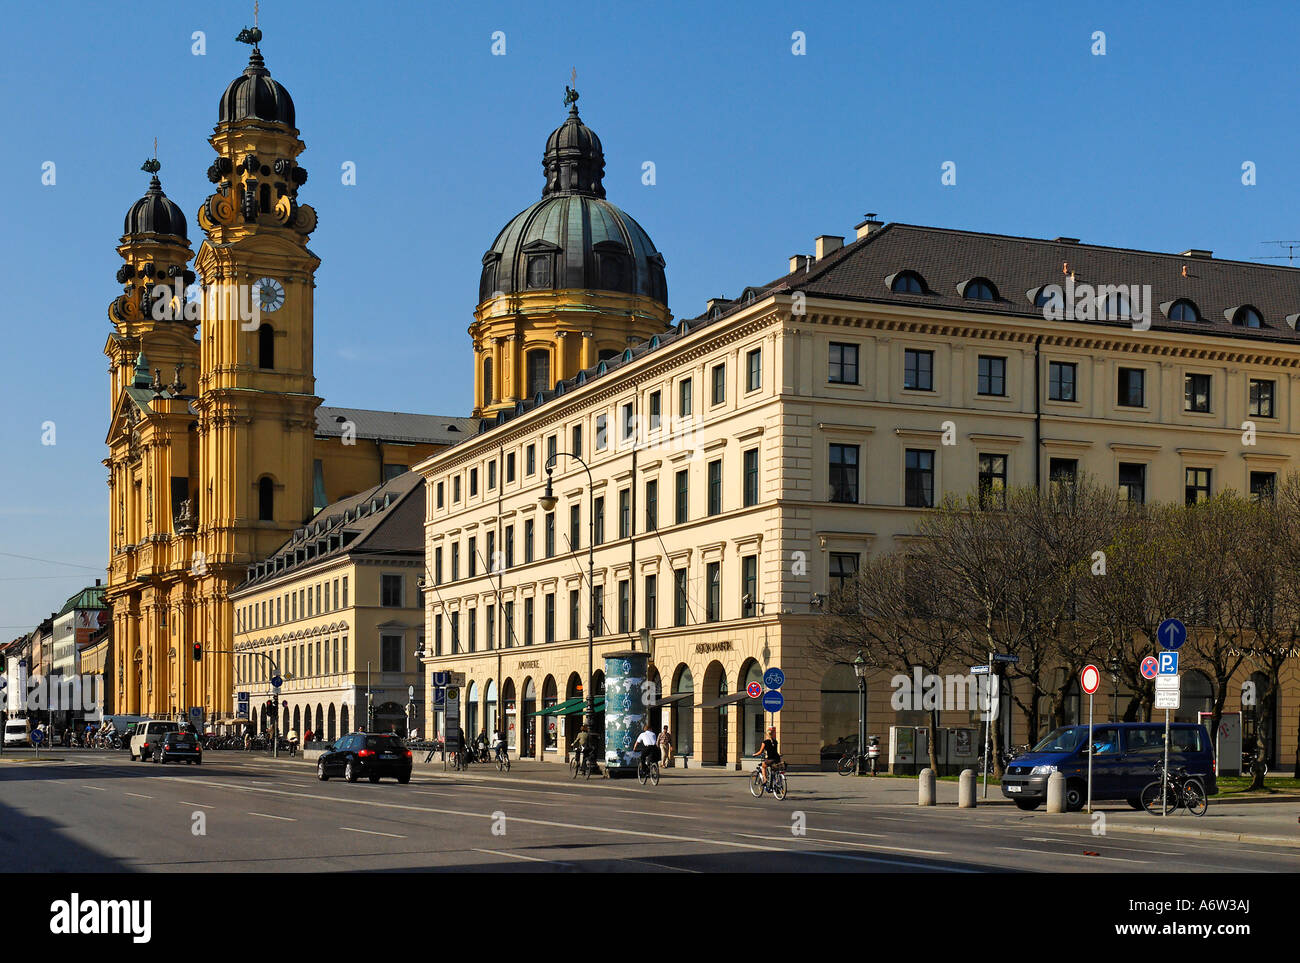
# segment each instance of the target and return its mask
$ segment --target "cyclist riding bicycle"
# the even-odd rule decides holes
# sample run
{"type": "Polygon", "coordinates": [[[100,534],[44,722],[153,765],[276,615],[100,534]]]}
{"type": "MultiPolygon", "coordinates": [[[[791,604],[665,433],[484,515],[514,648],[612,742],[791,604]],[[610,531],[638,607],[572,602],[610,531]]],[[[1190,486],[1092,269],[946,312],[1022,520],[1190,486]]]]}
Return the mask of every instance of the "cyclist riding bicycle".
{"type": "Polygon", "coordinates": [[[494,736],[493,746],[494,750],[494,757],[499,759],[507,752],[506,732],[503,730],[497,730],[494,736]]]}
{"type": "Polygon", "coordinates": [[[641,754],[641,766],[645,766],[650,762],[659,762],[659,752],[657,742],[657,735],[648,721],[644,726],[644,730],[637,739],[633,749],[641,754]]]}
{"type": "Polygon", "coordinates": [[[777,764],[782,760],[778,750],[778,744],[775,727],[767,729],[767,737],[753,756],[762,756],[762,777],[765,784],[769,781],[769,767],[777,764]]]}
{"type": "Polygon", "coordinates": [[[580,768],[588,765],[588,749],[591,744],[592,738],[588,725],[583,724],[570,749],[578,754],[577,760],[580,768]]]}

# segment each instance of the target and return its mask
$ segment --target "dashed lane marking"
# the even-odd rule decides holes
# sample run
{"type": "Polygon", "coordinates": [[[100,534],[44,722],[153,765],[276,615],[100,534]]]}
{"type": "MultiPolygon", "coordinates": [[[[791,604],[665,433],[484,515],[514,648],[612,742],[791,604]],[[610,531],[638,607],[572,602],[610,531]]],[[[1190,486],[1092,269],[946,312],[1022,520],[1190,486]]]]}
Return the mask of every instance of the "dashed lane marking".
{"type": "Polygon", "coordinates": [[[404,835],[394,834],[349,827],[340,827],[341,830],[377,836],[402,839],[408,838],[404,835]]]}
{"type": "Polygon", "coordinates": [[[276,815],[257,812],[246,812],[247,815],[286,821],[298,821],[297,819],[290,817],[285,817],[276,815]]]}

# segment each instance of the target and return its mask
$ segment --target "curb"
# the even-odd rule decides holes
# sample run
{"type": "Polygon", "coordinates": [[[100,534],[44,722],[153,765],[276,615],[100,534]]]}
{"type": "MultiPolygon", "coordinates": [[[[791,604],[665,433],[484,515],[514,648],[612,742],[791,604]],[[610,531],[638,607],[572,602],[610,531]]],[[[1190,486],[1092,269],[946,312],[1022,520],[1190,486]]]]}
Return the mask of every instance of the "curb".
{"type": "Polygon", "coordinates": [[[1300,838],[1271,836],[1248,833],[1236,833],[1212,830],[1186,830],[1163,827],[1109,826],[1107,832],[1126,832],[1136,834],[1191,837],[1215,841],[1256,843],[1270,845],[1300,848],[1300,838]]]}

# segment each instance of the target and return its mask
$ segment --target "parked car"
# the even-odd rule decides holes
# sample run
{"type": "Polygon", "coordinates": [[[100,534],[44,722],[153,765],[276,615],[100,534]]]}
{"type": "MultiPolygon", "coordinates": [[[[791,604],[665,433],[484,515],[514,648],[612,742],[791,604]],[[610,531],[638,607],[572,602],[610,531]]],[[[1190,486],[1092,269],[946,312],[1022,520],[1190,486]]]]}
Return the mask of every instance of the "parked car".
{"type": "Polygon", "coordinates": [[[202,749],[196,735],[191,732],[176,731],[167,733],[161,740],[154,743],[152,751],[152,762],[164,764],[170,761],[182,761],[198,765],[202,759],[202,749]]]}
{"type": "Polygon", "coordinates": [[[31,727],[29,721],[25,718],[13,718],[5,720],[3,741],[5,746],[31,746],[30,733],[31,727]]]}
{"type": "Polygon", "coordinates": [[[363,776],[373,783],[385,776],[393,777],[403,784],[409,783],[413,764],[412,753],[401,738],[392,733],[372,733],[354,732],[331,744],[318,759],[317,774],[321,782],[333,775],[340,775],[350,783],[363,776]]]}
{"type": "Polygon", "coordinates": [[[141,720],[135,727],[130,738],[129,746],[130,758],[134,760],[146,761],[151,758],[153,746],[157,745],[168,732],[179,732],[179,723],[157,720],[141,720]]]}
{"type": "MultiPolygon", "coordinates": [[[[1002,783],[1002,793],[1023,810],[1033,810],[1046,800],[1048,777],[1059,770],[1066,778],[1066,807],[1073,812],[1084,807],[1087,797],[1089,755],[1092,759],[1092,800],[1125,800],[1132,808],[1141,809],[1140,790],[1158,778],[1153,767],[1164,760],[1165,723],[1104,723],[1094,725],[1091,745],[1086,725],[1067,726],[1053,731],[1028,753],[1010,759],[1002,783]]],[[[1203,782],[1208,796],[1217,792],[1213,744],[1204,725],[1174,722],[1170,727],[1169,768],[1182,767],[1203,782]]]]}

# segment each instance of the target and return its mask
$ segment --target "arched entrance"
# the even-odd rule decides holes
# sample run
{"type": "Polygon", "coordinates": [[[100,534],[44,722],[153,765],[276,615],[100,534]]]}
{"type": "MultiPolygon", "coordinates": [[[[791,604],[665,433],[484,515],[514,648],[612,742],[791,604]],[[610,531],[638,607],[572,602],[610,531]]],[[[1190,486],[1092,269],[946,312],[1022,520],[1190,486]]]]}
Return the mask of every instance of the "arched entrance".
{"type": "Polygon", "coordinates": [[[688,666],[682,663],[675,672],[672,694],[671,711],[671,732],[676,746],[675,755],[693,756],[695,738],[693,721],[694,707],[694,682],[692,674],[688,666]]]}
{"type": "Polygon", "coordinates": [[[340,734],[349,734],[351,730],[349,726],[349,709],[346,704],[341,708],[340,725],[340,734]]]}
{"type": "Polygon", "coordinates": [[[324,718],[322,705],[318,703],[315,713],[315,720],[314,733],[318,740],[323,738],[324,728],[324,718]]]}
{"type": "Polygon", "coordinates": [[[592,689],[592,697],[594,704],[594,730],[600,738],[603,745],[605,734],[605,718],[604,705],[605,675],[602,670],[597,669],[593,672],[592,689]]]}
{"type": "Polygon", "coordinates": [[[852,667],[846,663],[836,663],[824,673],[821,684],[820,757],[820,768],[825,771],[834,770],[837,761],[846,750],[857,747],[859,732],[859,694],[856,676],[852,667]]]}
{"type": "Polygon", "coordinates": [[[333,742],[337,739],[336,720],[336,711],[335,707],[332,703],[328,711],[327,741],[333,742]]]}
{"type": "MultiPolygon", "coordinates": [[[[558,747],[559,719],[554,715],[547,715],[541,717],[545,726],[545,749],[554,750],[558,747]]],[[[557,705],[557,685],[553,676],[549,675],[544,679],[542,694],[542,708],[547,709],[557,705]]]]}
{"type": "MultiPolygon", "coordinates": [[[[578,711],[570,713],[562,717],[563,746],[567,749],[572,744],[585,720],[585,706],[578,711]]],[[[565,701],[585,698],[581,676],[576,672],[572,672],[567,679],[565,701]]]]}
{"type": "Polygon", "coordinates": [[[532,677],[527,677],[523,684],[523,696],[520,708],[520,723],[523,728],[523,746],[520,752],[521,758],[537,758],[537,717],[533,715],[537,710],[537,697],[535,684],[532,677]]]}
{"type": "Polygon", "coordinates": [[[295,705],[293,712],[293,720],[292,731],[301,737],[301,707],[295,705]]]}
{"type": "MultiPolygon", "coordinates": [[[[764,722],[765,717],[760,700],[747,697],[737,705],[738,723],[743,733],[741,748],[742,755],[746,760],[758,750],[763,740],[765,727],[764,722]]],[[[747,692],[750,683],[762,684],[762,669],[757,660],[749,659],[742,665],[738,680],[737,692],[747,692]]]]}
{"type": "Polygon", "coordinates": [[[725,669],[719,661],[713,661],[707,665],[703,679],[702,702],[701,764],[725,764],[729,757],[728,739],[730,734],[729,726],[730,718],[729,706],[716,704],[729,693],[725,669]]]}
{"type": "Polygon", "coordinates": [[[1204,672],[1196,669],[1191,669],[1183,672],[1181,684],[1181,707],[1173,712],[1173,721],[1195,723],[1199,721],[1199,712],[1211,712],[1213,708],[1214,691],[1212,682],[1204,672]]]}
{"type": "Polygon", "coordinates": [[[472,742],[477,737],[479,730],[479,688],[476,682],[471,681],[468,685],[464,705],[466,715],[464,727],[466,739],[472,742]]]}
{"type": "Polygon", "coordinates": [[[663,709],[658,703],[664,696],[662,689],[660,674],[655,666],[651,665],[648,670],[646,683],[647,689],[645,696],[649,721],[654,732],[661,733],[663,725],[663,709]]]}
{"type": "Polygon", "coordinates": [[[507,734],[507,744],[510,751],[518,753],[518,715],[516,703],[516,694],[515,685],[512,679],[507,679],[504,684],[503,689],[504,716],[507,734]]]}
{"type": "Polygon", "coordinates": [[[374,732],[393,732],[403,737],[406,733],[406,714],[404,706],[395,702],[385,702],[375,708],[374,717],[374,732]]]}
{"type": "Polygon", "coordinates": [[[485,704],[485,725],[491,741],[495,741],[495,736],[500,726],[500,721],[498,717],[498,692],[495,680],[489,679],[486,685],[485,704]]]}

